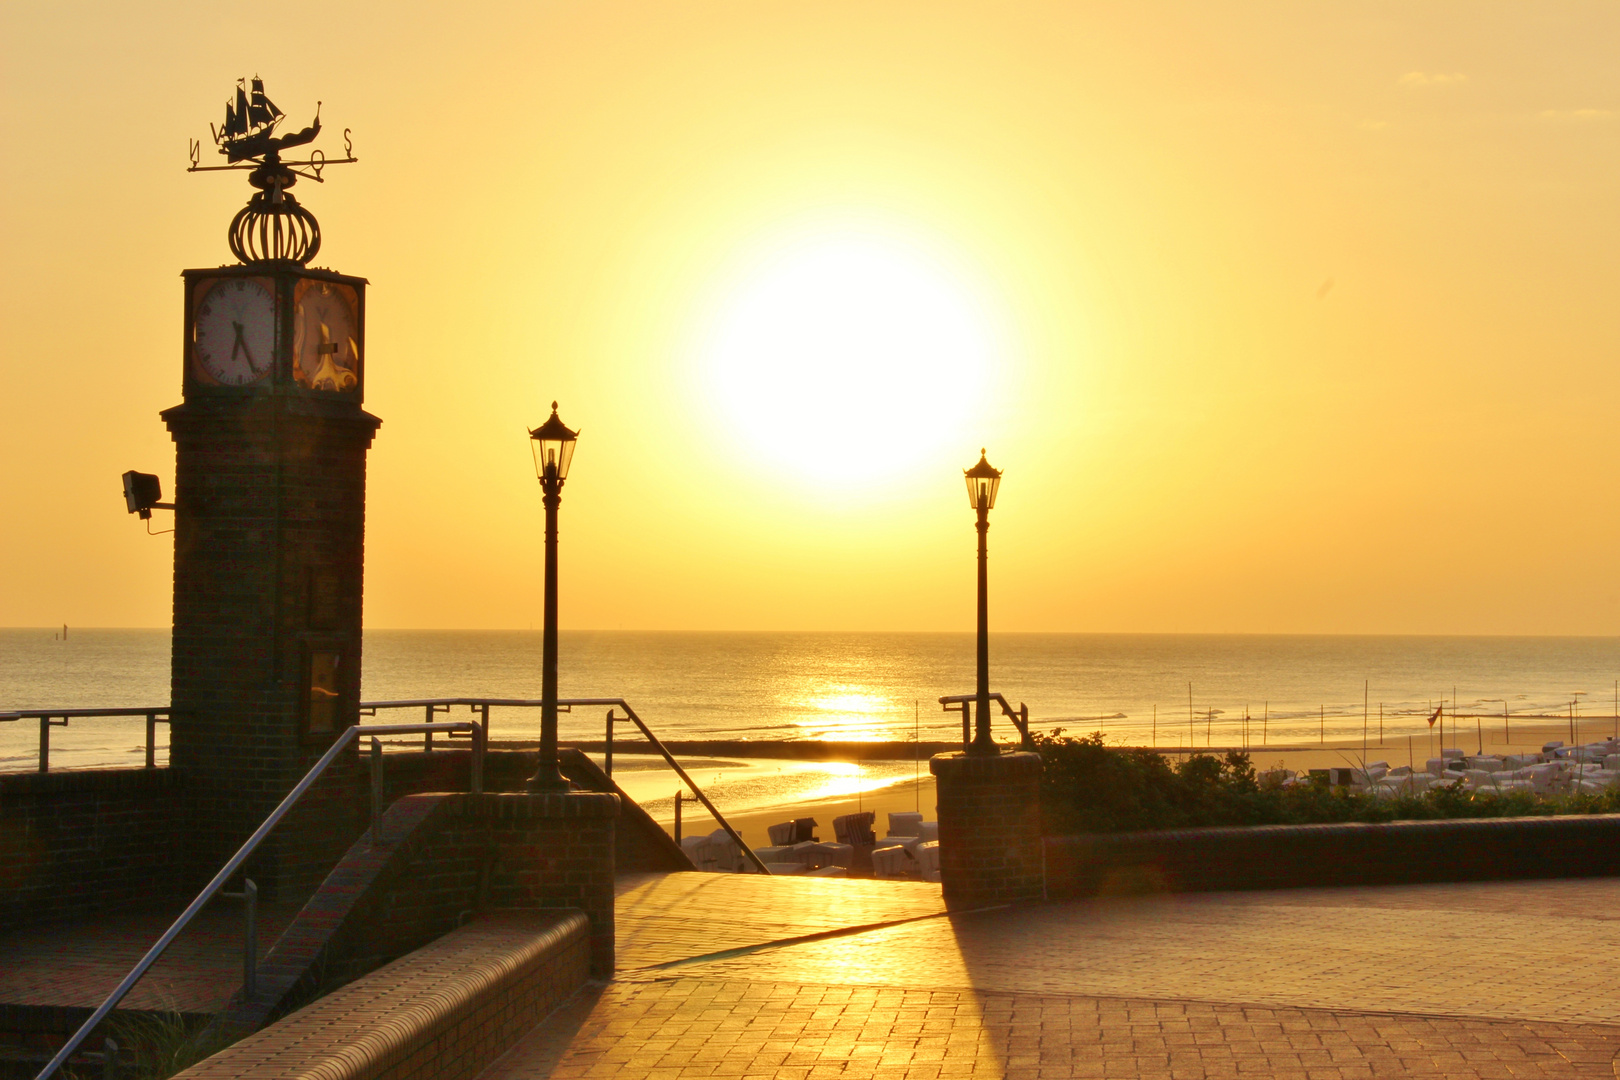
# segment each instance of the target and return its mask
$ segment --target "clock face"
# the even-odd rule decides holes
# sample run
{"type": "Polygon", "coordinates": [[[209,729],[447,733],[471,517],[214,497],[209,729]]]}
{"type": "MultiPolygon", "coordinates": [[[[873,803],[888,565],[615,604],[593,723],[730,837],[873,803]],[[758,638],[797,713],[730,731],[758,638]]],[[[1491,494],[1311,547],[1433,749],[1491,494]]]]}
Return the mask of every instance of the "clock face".
{"type": "Polygon", "coordinates": [[[294,377],[297,384],[308,389],[326,391],[350,391],[358,388],[359,354],[356,294],[352,288],[344,284],[306,279],[300,282],[295,293],[294,334],[294,377]]]}
{"type": "Polygon", "coordinates": [[[275,340],[275,298],[269,282],[253,278],[225,278],[206,283],[201,287],[193,316],[192,336],[193,372],[201,382],[225,386],[242,386],[256,383],[270,374],[273,364],[275,340]]]}

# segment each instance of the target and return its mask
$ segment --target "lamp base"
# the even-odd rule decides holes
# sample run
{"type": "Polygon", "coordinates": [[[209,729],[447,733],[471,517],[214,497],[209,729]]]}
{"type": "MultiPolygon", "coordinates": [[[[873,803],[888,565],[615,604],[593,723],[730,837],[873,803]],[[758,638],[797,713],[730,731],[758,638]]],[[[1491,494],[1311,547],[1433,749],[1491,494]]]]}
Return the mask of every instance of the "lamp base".
{"type": "Polygon", "coordinates": [[[555,762],[544,762],[537,769],[536,773],[526,781],[525,791],[530,794],[548,794],[565,793],[571,790],[571,785],[567,778],[563,775],[555,762]]]}

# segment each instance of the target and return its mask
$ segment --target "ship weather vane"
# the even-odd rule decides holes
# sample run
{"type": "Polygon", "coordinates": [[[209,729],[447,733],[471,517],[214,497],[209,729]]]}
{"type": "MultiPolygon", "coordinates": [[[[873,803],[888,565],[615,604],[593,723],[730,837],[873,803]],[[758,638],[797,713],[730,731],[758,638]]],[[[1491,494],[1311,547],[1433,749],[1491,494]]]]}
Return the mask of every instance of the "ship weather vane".
{"type": "Polygon", "coordinates": [[[283,261],[305,264],[317,254],[322,241],[318,221],[288,191],[300,177],[323,183],[322,170],[328,165],[356,162],[349,128],[343,129],[344,157],[328,159],[323,151],[312,148],[303,160],[282,160],[281,151],[312,143],[321,133],[320,102],[312,123],[298,132],[274,134],[285,115],[265,94],[263,80],[256,76],[250,80],[239,80],[233,99],[227,102],[224,123],[219,129],[210,124],[213,140],[228,164],[208,166],[200,165],[201,140],[189,141],[190,172],[251,170],[248,180],[258,190],[231,223],[227,237],[231,251],[243,263],[283,261]]]}

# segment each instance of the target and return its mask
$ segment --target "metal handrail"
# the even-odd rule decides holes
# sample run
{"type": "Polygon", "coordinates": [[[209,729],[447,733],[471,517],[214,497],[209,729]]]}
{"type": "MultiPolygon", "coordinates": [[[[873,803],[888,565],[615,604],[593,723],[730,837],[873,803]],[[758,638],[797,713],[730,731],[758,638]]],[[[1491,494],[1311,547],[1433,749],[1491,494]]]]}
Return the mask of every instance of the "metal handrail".
{"type": "Polygon", "coordinates": [[[15,722],[26,719],[39,719],[39,731],[38,772],[49,772],[50,727],[67,726],[70,718],[141,716],[146,718],[145,768],[155,768],[155,728],[160,716],[165,724],[171,722],[172,709],[168,707],[114,708],[15,710],[0,713],[0,723],[15,722]]]}
{"type": "MultiPolygon", "coordinates": [[[[1004,714],[1011,719],[1021,736],[1020,750],[1035,750],[1028,726],[1028,706],[1022,702],[1016,711],[1001,693],[990,693],[989,699],[999,703],[1004,714]]],[[[963,745],[965,751],[971,743],[970,721],[968,705],[978,700],[977,694],[944,695],[938,699],[945,712],[958,711],[962,713],[963,745]]]]}
{"type": "MultiPolygon", "coordinates": [[[[568,711],[573,707],[606,706],[623,709],[628,720],[635,724],[655,750],[659,753],[760,872],[768,873],[762,860],[752,850],[625,700],[621,698],[575,698],[557,700],[559,710],[568,711]]],[[[360,707],[362,712],[374,716],[378,709],[401,708],[423,708],[429,715],[458,705],[482,711],[485,738],[488,738],[488,711],[490,707],[539,707],[544,703],[538,699],[440,698],[363,702],[360,707]]],[[[610,708],[607,730],[605,772],[611,777],[612,767],[614,717],[610,708]]],[[[430,741],[425,748],[431,749],[430,741]]]]}
{"type": "MultiPolygon", "coordinates": [[[[418,725],[366,726],[361,734],[423,733],[423,750],[432,751],[435,730],[462,731],[478,726],[480,749],[488,742],[489,710],[493,707],[536,708],[543,706],[541,699],[457,697],[453,698],[411,699],[361,702],[358,707],[361,715],[375,716],[380,709],[423,708],[426,722],[418,725]],[[480,714],[480,721],[434,722],[433,717],[463,705],[480,714]]],[[[558,700],[559,709],[567,710],[574,706],[607,705],[624,709],[627,719],[634,723],[754,865],[764,874],[764,864],[623,698],[580,698],[558,700]]],[[[128,709],[28,710],[0,713],[0,722],[39,717],[41,724],[40,771],[48,771],[48,726],[61,726],[53,718],[107,716],[147,716],[147,767],[154,767],[154,726],[159,716],[169,718],[171,709],[128,709]]],[[[605,771],[611,776],[613,720],[609,716],[605,771]]],[[[482,769],[482,754],[475,755],[474,769],[482,769]]],[[[1009,708],[1002,699],[1003,709],[1009,708]]]]}
{"type": "Polygon", "coordinates": [[[303,796],[344,748],[363,735],[375,735],[420,733],[426,728],[449,731],[469,731],[473,740],[473,756],[470,787],[474,793],[481,793],[484,743],[483,730],[471,720],[431,724],[351,726],[344,731],[174,922],[37,1076],[36,1080],[47,1080],[77,1049],[95,1027],[115,1008],[198,913],[257,849],[265,838],[303,796]]]}
{"type": "Polygon", "coordinates": [[[730,824],[628,703],[621,698],[558,699],[558,708],[597,706],[610,706],[607,721],[607,761],[611,764],[612,732],[616,719],[613,715],[612,708],[622,708],[626,715],[623,719],[628,719],[637,727],[648,742],[667,762],[760,873],[770,874],[763,862],[730,824]]]}

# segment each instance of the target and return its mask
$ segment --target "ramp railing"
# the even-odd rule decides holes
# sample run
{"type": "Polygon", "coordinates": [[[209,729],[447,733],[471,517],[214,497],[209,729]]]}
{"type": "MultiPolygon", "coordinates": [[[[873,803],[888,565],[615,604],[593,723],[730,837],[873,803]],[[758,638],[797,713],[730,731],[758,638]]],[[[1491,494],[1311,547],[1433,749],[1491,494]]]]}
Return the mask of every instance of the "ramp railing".
{"type": "MultiPolygon", "coordinates": [[[[768,873],[763,862],[647,725],[624,699],[615,697],[557,699],[559,711],[571,712],[573,708],[608,706],[603,772],[612,777],[615,724],[626,722],[634,724],[654,750],[660,755],[760,873],[768,873]],[[615,716],[615,710],[622,710],[625,716],[615,716]]],[[[543,704],[539,699],[441,698],[366,702],[360,704],[361,714],[372,715],[383,709],[422,709],[427,719],[456,707],[466,707],[480,714],[485,740],[488,739],[489,711],[491,707],[538,708],[543,704]]],[[[424,740],[424,750],[432,750],[431,733],[424,740]]]]}
{"type": "MultiPolygon", "coordinates": [[[[989,700],[999,703],[1002,713],[1010,719],[1021,735],[1020,750],[1034,750],[1035,746],[1030,734],[1028,724],[1028,706],[1022,703],[1016,711],[1001,693],[990,693],[989,700]]],[[[979,699],[976,694],[942,696],[938,700],[944,710],[960,712],[962,717],[962,740],[965,752],[972,740],[970,706],[979,699]]]]}
{"type": "Polygon", "coordinates": [[[450,733],[465,732],[473,739],[470,788],[475,794],[482,791],[484,732],[478,724],[470,720],[427,724],[353,726],[346,729],[202,890],[168,929],[42,1070],[35,1080],[46,1080],[64,1064],[97,1026],[111,1013],[194,918],[258,848],[273,829],[303,797],[343,750],[361,736],[425,733],[432,729],[450,733]]]}

